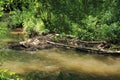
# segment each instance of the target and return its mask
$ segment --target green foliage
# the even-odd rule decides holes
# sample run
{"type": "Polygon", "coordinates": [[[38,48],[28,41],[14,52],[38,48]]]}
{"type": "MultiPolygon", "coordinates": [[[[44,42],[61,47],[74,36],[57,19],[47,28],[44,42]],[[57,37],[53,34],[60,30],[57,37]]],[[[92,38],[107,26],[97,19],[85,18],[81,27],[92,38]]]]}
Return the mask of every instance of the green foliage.
{"type": "Polygon", "coordinates": [[[8,30],[6,26],[7,26],[7,23],[5,22],[0,22],[0,26],[1,24],[0,29],[0,38],[2,39],[7,37],[9,31],[8,30]]]}
{"type": "Polygon", "coordinates": [[[20,78],[18,78],[20,77],[16,75],[15,72],[9,72],[8,69],[3,69],[1,70],[0,71],[0,80],[24,80],[20,78]]]}
{"type": "Polygon", "coordinates": [[[5,14],[5,11],[3,10],[9,10],[7,11],[8,12],[10,18],[9,21],[11,25],[22,23],[26,32],[30,33],[31,28],[32,29],[36,31],[41,33],[42,32],[48,31],[52,33],[58,33],[63,34],[61,33],[67,34],[71,34],[76,36],[83,40],[115,40],[115,42],[119,40],[119,33],[115,28],[115,31],[118,32],[118,33],[113,33],[115,32],[111,29],[115,27],[113,25],[117,26],[117,29],[120,25],[120,24],[118,24],[120,20],[120,8],[119,10],[120,4],[119,6],[120,2],[119,0],[73,0],[49,0],[18,0],[20,1],[14,0],[1,0],[0,3],[0,16],[4,16],[5,14]],[[111,33],[112,36],[107,35],[111,33]],[[7,7],[4,7],[5,3],[7,7]]]}
{"type": "Polygon", "coordinates": [[[108,41],[112,42],[113,43],[118,43],[120,40],[120,35],[119,37],[120,33],[120,27],[117,25],[120,23],[114,23],[110,25],[109,28],[108,30],[107,28],[106,36],[107,34],[108,41]]]}
{"type": "Polygon", "coordinates": [[[0,18],[3,14],[3,10],[4,8],[2,6],[4,2],[2,1],[4,0],[1,0],[0,3],[0,18]]]}

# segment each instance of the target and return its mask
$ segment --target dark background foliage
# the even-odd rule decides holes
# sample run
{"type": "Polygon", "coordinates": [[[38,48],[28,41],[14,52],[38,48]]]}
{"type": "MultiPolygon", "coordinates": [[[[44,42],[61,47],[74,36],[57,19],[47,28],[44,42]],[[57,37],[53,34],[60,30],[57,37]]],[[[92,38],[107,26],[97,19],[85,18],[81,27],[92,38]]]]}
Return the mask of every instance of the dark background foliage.
{"type": "Polygon", "coordinates": [[[22,23],[25,28],[25,30],[29,32],[30,29],[35,29],[35,30],[39,28],[39,31],[48,31],[51,33],[69,34],[72,35],[76,36],[81,39],[84,40],[106,40],[111,41],[116,43],[119,42],[120,36],[119,38],[120,32],[119,33],[120,19],[120,4],[120,0],[1,0],[0,3],[1,9],[0,15],[2,20],[5,18],[4,15],[9,14],[9,24],[11,25],[20,24],[22,23]]]}

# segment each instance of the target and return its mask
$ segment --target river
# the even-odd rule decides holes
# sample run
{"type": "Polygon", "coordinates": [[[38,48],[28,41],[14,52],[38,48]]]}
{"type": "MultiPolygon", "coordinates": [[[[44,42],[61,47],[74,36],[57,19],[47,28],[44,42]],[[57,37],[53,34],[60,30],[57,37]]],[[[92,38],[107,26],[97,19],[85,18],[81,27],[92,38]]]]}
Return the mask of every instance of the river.
{"type": "Polygon", "coordinates": [[[55,49],[51,49],[36,51],[17,51],[9,49],[5,46],[7,45],[6,43],[13,40],[9,39],[6,39],[2,40],[1,38],[0,45],[0,69],[2,69],[6,68],[17,73],[18,74],[26,76],[29,76],[31,79],[28,80],[120,80],[120,57],[107,56],[90,54],[79,52],[71,50],[66,50],[54,48],[55,49]]]}

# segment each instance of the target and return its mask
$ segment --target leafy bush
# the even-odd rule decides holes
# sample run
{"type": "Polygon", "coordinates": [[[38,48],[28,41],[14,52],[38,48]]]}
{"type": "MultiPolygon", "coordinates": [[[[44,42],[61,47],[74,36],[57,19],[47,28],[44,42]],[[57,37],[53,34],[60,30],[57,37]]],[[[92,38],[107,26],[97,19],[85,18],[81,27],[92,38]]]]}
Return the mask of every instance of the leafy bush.
{"type": "Polygon", "coordinates": [[[120,26],[119,28],[118,23],[114,23],[110,25],[106,32],[106,34],[108,41],[112,42],[113,43],[120,43],[120,26]]]}
{"type": "Polygon", "coordinates": [[[8,69],[3,69],[1,70],[0,71],[0,80],[23,80],[22,78],[18,78],[20,77],[16,75],[15,72],[9,72],[8,69]]]}

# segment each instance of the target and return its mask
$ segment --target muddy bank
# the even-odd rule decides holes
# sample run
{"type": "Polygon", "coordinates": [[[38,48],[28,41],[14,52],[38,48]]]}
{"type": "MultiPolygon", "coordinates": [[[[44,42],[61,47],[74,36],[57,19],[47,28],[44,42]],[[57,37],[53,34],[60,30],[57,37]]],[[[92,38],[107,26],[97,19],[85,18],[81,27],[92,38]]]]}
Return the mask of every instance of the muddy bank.
{"type": "Polygon", "coordinates": [[[65,36],[62,36],[58,34],[46,34],[44,35],[40,35],[36,37],[31,38],[25,41],[15,42],[10,42],[9,44],[9,48],[11,49],[18,50],[33,51],[45,49],[55,48],[55,47],[59,48],[68,49],[72,49],[83,52],[91,53],[102,54],[107,55],[120,56],[120,46],[116,45],[118,46],[114,45],[114,48],[111,43],[108,43],[104,41],[82,41],[73,36],[69,35],[65,36]]]}

